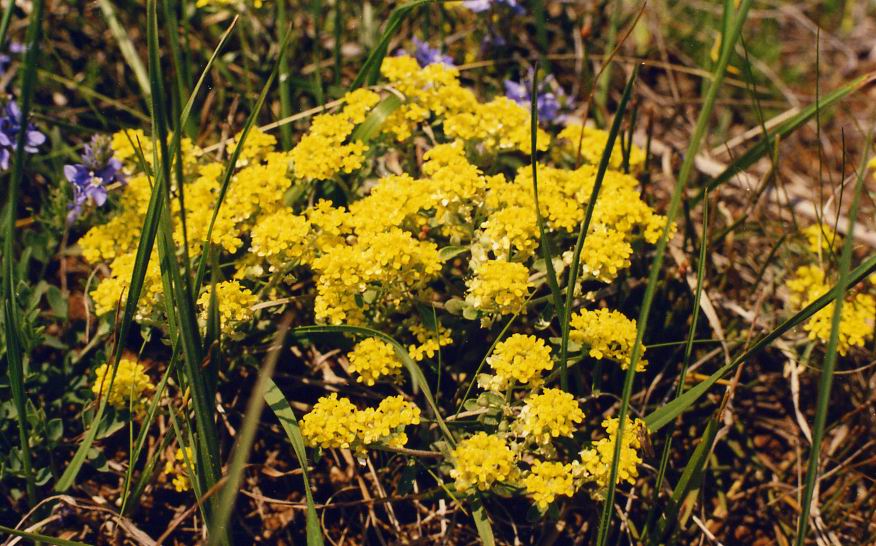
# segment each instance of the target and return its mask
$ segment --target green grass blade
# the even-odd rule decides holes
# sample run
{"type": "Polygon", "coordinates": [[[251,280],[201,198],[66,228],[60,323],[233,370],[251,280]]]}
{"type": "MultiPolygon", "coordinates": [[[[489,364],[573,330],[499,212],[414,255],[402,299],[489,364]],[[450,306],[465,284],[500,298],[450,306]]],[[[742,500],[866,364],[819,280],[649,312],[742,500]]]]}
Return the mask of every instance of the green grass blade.
{"type": "Polygon", "coordinates": [[[742,363],[749,360],[759,352],[786,333],[808,319],[833,301],[837,290],[843,291],[847,290],[864,279],[870,274],[876,271],[876,256],[871,256],[849,273],[846,284],[837,283],[826,293],[811,303],[759,340],[746,351],[714,372],[709,377],[688,390],[678,398],[659,408],[645,417],[646,424],[652,433],[664,427],[690,407],[721,379],[742,363]]]}
{"type": "Polygon", "coordinates": [[[568,349],[571,315],[575,289],[577,282],[581,256],[586,238],[604,178],[607,172],[616,139],[620,131],[621,126],[638,72],[637,65],[626,84],[608,135],[607,143],[600,160],[583,221],[580,225],[572,258],[567,285],[565,304],[562,309],[560,360],[561,368],[561,382],[565,385],[564,377],[568,366],[568,349]]]}
{"type": "Polygon", "coordinates": [[[255,437],[265,402],[265,396],[272,384],[271,380],[291,323],[292,315],[288,314],[283,320],[277,331],[272,345],[269,349],[256,381],[245,412],[242,425],[239,429],[225,481],[220,492],[216,510],[210,522],[208,537],[208,544],[221,544],[232,515],[233,509],[243,478],[243,474],[255,437]]]}
{"type": "Polygon", "coordinates": [[[838,268],[838,283],[834,291],[834,306],[829,340],[819,383],[815,418],[813,430],[810,457],[806,475],[806,481],[797,534],[795,542],[796,546],[803,546],[805,541],[815,484],[818,474],[818,463],[826,422],[834,371],[836,362],[842,312],[846,291],[843,287],[847,286],[850,270],[854,244],[854,229],[863,192],[864,182],[867,171],[867,161],[872,138],[872,131],[865,145],[859,170],[852,203],[849,212],[849,221],[848,232],[845,238],[838,268]]]}
{"type": "Polygon", "coordinates": [[[776,143],[794,132],[808,121],[815,117],[818,112],[835,104],[851,94],[859,90],[876,78],[876,74],[870,73],[857,78],[833,91],[829,94],[820,98],[818,102],[811,104],[792,117],[773,128],[768,132],[769,138],[761,140],[738,157],[721,173],[707,183],[692,202],[697,202],[702,199],[706,192],[710,192],[747,169],[773,149],[776,143]]]}
{"type": "Polygon", "coordinates": [[[67,540],[30,532],[17,530],[0,525],[0,532],[30,540],[36,544],[42,543],[46,543],[58,546],[89,546],[88,544],[76,541],[67,540]]]}
{"type": "Polygon", "coordinates": [[[355,128],[351,135],[351,140],[358,140],[366,143],[379,134],[380,129],[387,118],[404,103],[402,99],[395,94],[391,94],[374,107],[362,123],[355,128]]]}
{"type": "Polygon", "coordinates": [[[98,5],[103,13],[104,17],[113,36],[119,44],[119,48],[123,57],[133,72],[143,94],[144,98],[149,99],[151,91],[148,74],[146,69],[135,47],[130,38],[128,33],[120,23],[117,18],[115,8],[110,0],[97,0],[98,5]]]}
{"type": "MultiPolygon", "coordinates": [[[[287,48],[282,48],[278,59],[279,73],[280,117],[284,119],[292,115],[292,93],[293,89],[290,70],[289,61],[291,57],[287,48]]],[[[276,28],[281,32],[288,27],[287,8],[288,10],[287,0],[276,0],[276,28]]],[[[293,141],[292,136],[292,129],[291,125],[285,124],[280,127],[280,139],[282,150],[291,150],[293,141]]],[[[278,34],[277,40],[282,42],[282,36],[278,34]]]]}
{"type": "Polygon", "coordinates": [[[472,516],[482,545],[487,546],[495,546],[495,540],[493,531],[485,508],[479,499],[472,510],[472,516]]]}
{"type": "MultiPolygon", "coordinates": [[[[539,201],[537,157],[538,107],[537,103],[538,93],[538,64],[533,69],[532,87],[531,85],[530,120],[531,153],[530,157],[533,182],[533,195],[537,225],[540,237],[540,248],[545,265],[547,281],[550,289],[553,301],[555,314],[559,317],[565,317],[562,297],[556,272],[553,261],[554,253],[546,229],[544,219],[541,213],[539,201]]],[[[568,389],[567,367],[565,361],[561,359],[561,387],[564,391],[568,389]]],[[[567,322],[560,322],[564,336],[568,326],[567,322]]]]}
{"type": "Polygon", "coordinates": [[[24,361],[17,298],[17,289],[14,244],[16,232],[15,225],[18,202],[18,194],[24,175],[26,137],[36,78],[36,66],[38,61],[43,7],[43,0],[35,0],[27,29],[27,49],[22,77],[20,113],[22,129],[18,131],[13,157],[12,170],[8,184],[3,244],[3,271],[2,280],[7,369],[10,386],[17,415],[17,425],[25,475],[28,500],[31,506],[36,503],[36,492],[29,441],[27,413],[27,396],[24,386],[24,361]]]}
{"type": "MultiPolygon", "coordinates": [[[[694,295],[691,322],[687,339],[685,343],[682,367],[680,371],[674,397],[677,398],[683,394],[687,373],[690,365],[699,317],[701,300],[707,255],[708,241],[708,202],[706,198],[703,209],[703,227],[701,235],[696,277],[697,283],[694,295]]],[[[666,475],[671,450],[674,427],[670,427],[669,431],[664,435],[665,441],[661,456],[654,488],[654,502],[649,512],[646,525],[642,532],[644,536],[653,523],[653,520],[658,514],[656,509],[660,491],[666,475]]]]}
{"type": "Polygon", "coordinates": [[[618,416],[618,426],[606,496],[603,505],[597,537],[597,546],[605,546],[610,532],[619,462],[624,430],[638,362],[641,355],[643,340],[667,245],[671,226],[678,213],[688,180],[692,172],[694,161],[704,138],[715,102],[730,60],[731,54],[744,25],[752,0],[743,0],[738,9],[730,35],[722,35],[723,48],[715,70],[713,79],[709,86],[688,148],[685,154],[673,192],[667,216],[667,222],[656,248],[637,324],[637,335],[633,346],[630,364],[625,377],[620,408],[618,416]]]}
{"type": "Polygon", "coordinates": [[[388,51],[388,45],[393,35],[397,32],[405,18],[413,11],[421,6],[434,2],[436,0],[415,0],[394,8],[387,21],[386,27],[378,42],[361,67],[349,89],[354,90],[366,84],[371,85],[376,83],[381,64],[388,51]]]}
{"type": "Polygon", "coordinates": [[[311,488],[308,472],[308,463],[305,442],[300,430],[296,417],[288,401],[281,391],[273,381],[269,379],[268,388],[264,395],[265,402],[278,419],[288,438],[302,470],[306,504],[306,532],[307,546],[320,546],[324,544],[320,525],[311,488]]]}
{"type": "Polygon", "coordinates": [[[348,333],[368,337],[377,337],[393,345],[397,355],[402,361],[409,373],[414,389],[421,389],[440,429],[451,446],[455,445],[455,439],[446,424],[437,405],[428,383],[420,367],[410,356],[405,348],[392,337],[382,332],[368,328],[348,325],[318,325],[295,328],[292,335],[306,337],[312,334],[323,333],[348,333]]]}

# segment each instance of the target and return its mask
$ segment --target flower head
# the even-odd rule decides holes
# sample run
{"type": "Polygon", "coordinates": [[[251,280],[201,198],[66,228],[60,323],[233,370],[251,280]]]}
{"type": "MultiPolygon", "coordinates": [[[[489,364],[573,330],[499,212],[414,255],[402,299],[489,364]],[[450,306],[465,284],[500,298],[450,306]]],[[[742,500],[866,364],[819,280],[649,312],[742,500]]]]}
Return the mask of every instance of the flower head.
{"type": "Polygon", "coordinates": [[[415,37],[412,40],[415,48],[414,56],[420,66],[423,67],[433,64],[443,64],[447,66],[454,66],[454,62],[452,57],[442,52],[440,48],[430,46],[428,42],[422,41],[415,37]]]}
{"type": "MultiPolygon", "coordinates": [[[[547,124],[562,121],[561,111],[567,109],[571,106],[571,102],[561,87],[551,74],[538,82],[536,101],[539,122],[547,124]]],[[[520,81],[504,80],[505,96],[526,108],[531,108],[532,96],[532,82],[535,72],[530,68],[527,77],[520,81]]]]}
{"type": "Polygon", "coordinates": [[[16,102],[10,98],[0,116],[0,170],[5,171],[9,169],[11,157],[16,147],[19,132],[25,130],[24,151],[32,155],[38,151],[38,147],[46,142],[46,136],[37,130],[35,126],[30,122],[23,128],[24,121],[20,110],[16,102]]]}
{"type": "Polygon", "coordinates": [[[538,508],[543,511],[559,496],[565,496],[569,497],[575,494],[576,488],[575,472],[573,465],[557,462],[535,461],[522,481],[527,494],[532,497],[538,508]]]}
{"type": "MultiPolygon", "coordinates": [[[[583,467],[585,479],[593,482],[601,489],[605,488],[609,482],[618,428],[618,418],[611,418],[603,421],[602,425],[608,437],[594,442],[591,448],[586,449],[581,452],[581,463],[583,467]]],[[[638,466],[642,461],[637,451],[641,446],[640,435],[648,430],[644,421],[637,419],[633,421],[626,417],[621,446],[620,458],[618,463],[617,482],[625,481],[633,485],[638,475],[638,466]]]]}
{"type": "MultiPolygon", "coordinates": [[[[606,309],[599,309],[594,311],[584,310],[572,316],[571,323],[572,330],[569,337],[572,341],[586,346],[591,357],[598,360],[608,358],[619,362],[623,370],[628,369],[632,355],[632,350],[637,334],[636,321],[628,318],[618,311],[606,309]]],[[[636,366],[637,371],[643,371],[648,363],[640,358],[636,366]]]]}
{"type": "Polygon", "coordinates": [[[528,269],[520,263],[497,260],[489,260],[480,265],[474,277],[468,281],[468,290],[466,301],[479,310],[504,314],[516,313],[522,309],[528,295],[529,275],[528,269]]]}
{"type": "Polygon", "coordinates": [[[78,217],[84,205],[89,201],[100,207],[106,202],[108,191],[108,186],[114,182],[123,183],[127,180],[122,172],[122,163],[114,157],[110,138],[104,135],[96,135],[92,137],[90,144],[86,144],[81,159],[81,163],[64,166],[64,175],[73,188],[73,202],[69,205],[68,221],[73,221],[78,217]]]}
{"type": "Polygon", "coordinates": [[[118,409],[128,408],[130,404],[137,406],[142,402],[142,395],[154,389],[153,385],[142,364],[123,358],[119,361],[114,381],[112,375],[112,368],[104,363],[96,369],[96,375],[91,391],[98,397],[106,396],[109,404],[118,409]],[[112,379],[112,388],[109,387],[112,379]]]}
{"type": "Polygon", "coordinates": [[[549,444],[553,438],[571,436],[575,430],[576,425],[584,420],[584,415],[573,395],[559,389],[547,388],[540,394],[532,396],[528,399],[515,424],[516,428],[525,436],[532,437],[538,444],[549,444]]]}
{"type": "Polygon", "coordinates": [[[508,480],[515,470],[514,463],[514,454],[503,439],[495,435],[490,435],[484,432],[479,432],[474,435],[459,442],[451,455],[454,466],[450,473],[456,481],[456,487],[459,492],[466,493],[471,492],[475,489],[482,491],[490,489],[495,482],[508,480]]]}
{"type": "Polygon", "coordinates": [[[534,388],[539,386],[543,380],[540,374],[553,368],[553,362],[550,356],[551,350],[542,339],[529,335],[515,334],[497,344],[492,355],[488,357],[486,361],[494,371],[495,375],[482,378],[482,386],[494,391],[503,391],[516,382],[534,388]]]}
{"type": "Polygon", "coordinates": [[[349,371],[356,374],[356,380],[370,386],[374,385],[376,380],[387,375],[393,375],[402,369],[402,363],[396,354],[392,345],[375,337],[371,337],[359,342],[349,355],[349,371]]]}

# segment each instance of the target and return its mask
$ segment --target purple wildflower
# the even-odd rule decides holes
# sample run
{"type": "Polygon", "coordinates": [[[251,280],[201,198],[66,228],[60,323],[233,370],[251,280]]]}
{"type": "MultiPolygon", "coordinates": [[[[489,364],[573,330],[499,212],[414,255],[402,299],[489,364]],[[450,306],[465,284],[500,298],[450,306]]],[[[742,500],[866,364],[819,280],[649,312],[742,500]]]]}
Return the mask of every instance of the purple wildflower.
{"type": "Polygon", "coordinates": [[[518,2],[518,0],[464,0],[462,5],[473,12],[480,13],[489,10],[494,4],[507,6],[509,8],[516,14],[521,14],[524,12],[524,8],[518,2]]]}
{"type": "MultiPolygon", "coordinates": [[[[561,111],[568,108],[571,102],[557,81],[550,75],[539,82],[538,93],[536,99],[539,120],[547,124],[561,121],[561,111]]],[[[531,85],[533,74],[531,68],[527,77],[523,82],[515,82],[507,79],[504,83],[506,96],[519,104],[529,107],[531,103],[531,85]]]]}
{"type": "Polygon", "coordinates": [[[10,54],[20,54],[26,50],[26,46],[18,42],[10,42],[8,50],[10,54],[0,53],[0,75],[5,74],[11,64],[13,57],[10,54]]]}
{"type": "MultiPolygon", "coordinates": [[[[20,109],[15,101],[10,99],[6,104],[5,108],[0,115],[0,171],[8,170],[11,157],[15,149],[19,132],[22,128],[22,117],[20,109]]],[[[26,129],[26,135],[24,151],[32,154],[38,152],[38,147],[46,141],[45,135],[38,131],[32,123],[28,123],[26,129]]]]}
{"type": "Polygon", "coordinates": [[[84,206],[89,200],[99,207],[106,203],[108,187],[113,182],[125,183],[125,178],[121,171],[123,166],[120,161],[114,157],[109,138],[102,135],[94,135],[90,144],[85,145],[85,150],[82,156],[82,162],[74,165],[65,165],[64,174],[73,187],[73,198],[68,215],[68,222],[74,221],[80,214],[84,206]]]}
{"type": "Polygon", "coordinates": [[[433,64],[443,64],[451,67],[455,65],[452,57],[443,53],[440,48],[432,48],[429,44],[414,37],[413,42],[415,49],[414,56],[421,68],[433,64]]]}

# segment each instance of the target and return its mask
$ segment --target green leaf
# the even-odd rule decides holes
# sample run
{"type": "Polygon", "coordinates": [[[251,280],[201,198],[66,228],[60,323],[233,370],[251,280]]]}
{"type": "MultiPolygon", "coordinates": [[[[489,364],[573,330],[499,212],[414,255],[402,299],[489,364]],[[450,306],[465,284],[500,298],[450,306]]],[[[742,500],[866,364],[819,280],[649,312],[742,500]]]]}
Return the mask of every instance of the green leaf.
{"type": "Polygon", "coordinates": [[[76,541],[67,540],[30,532],[17,530],[0,525],[0,532],[30,540],[36,544],[41,543],[46,543],[59,546],[89,546],[88,544],[76,541]]]}
{"type": "Polygon", "coordinates": [[[380,134],[380,130],[387,118],[403,104],[402,99],[394,93],[384,99],[371,110],[366,118],[360,125],[356,127],[351,135],[351,140],[361,141],[365,144],[380,134]]]}
{"type": "Polygon", "coordinates": [[[483,545],[486,546],[495,546],[495,540],[493,531],[487,514],[482,502],[479,501],[473,509],[472,512],[472,516],[479,536],[483,545]]]}
{"type": "Polygon", "coordinates": [[[277,417],[292,446],[302,471],[302,478],[304,483],[306,506],[306,534],[308,546],[320,546],[324,544],[319,521],[314,502],[308,474],[308,461],[303,437],[293,410],[282,392],[273,381],[269,379],[269,386],[264,395],[265,402],[277,417]]]}

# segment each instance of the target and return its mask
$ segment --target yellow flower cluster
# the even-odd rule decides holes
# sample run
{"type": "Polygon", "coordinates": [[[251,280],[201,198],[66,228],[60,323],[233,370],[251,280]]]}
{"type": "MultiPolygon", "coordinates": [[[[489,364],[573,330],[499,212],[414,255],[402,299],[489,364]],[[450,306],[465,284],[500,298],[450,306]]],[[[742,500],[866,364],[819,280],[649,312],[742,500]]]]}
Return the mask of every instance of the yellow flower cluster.
{"type": "Polygon", "coordinates": [[[576,484],[575,467],[571,464],[564,464],[559,462],[543,461],[535,461],[523,479],[522,484],[526,492],[534,501],[539,510],[545,511],[552,502],[559,496],[571,497],[576,493],[576,484]]]}
{"type": "MultiPolygon", "coordinates": [[[[582,451],[580,455],[585,479],[594,482],[600,490],[608,486],[617,436],[618,418],[611,418],[603,421],[602,425],[608,437],[600,439],[593,443],[592,447],[582,451]]],[[[641,419],[632,420],[626,418],[622,440],[617,476],[618,483],[625,481],[633,485],[638,475],[638,465],[643,462],[637,450],[641,448],[640,435],[646,433],[647,427],[641,419]]]]}
{"type": "MultiPolygon", "coordinates": [[[[580,145],[580,155],[582,160],[596,166],[600,161],[608,142],[608,132],[596,128],[583,126],[579,124],[573,123],[566,126],[557,136],[558,144],[556,150],[573,162],[577,159],[580,145]]],[[[633,144],[629,154],[629,166],[632,171],[638,171],[642,166],[645,159],[645,152],[633,144]]],[[[613,169],[621,169],[623,162],[623,152],[619,138],[617,139],[609,161],[609,167],[613,169]]]]}
{"type": "Polygon", "coordinates": [[[380,71],[387,80],[389,85],[405,97],[405,102],[388,116],[385,125],[386,131],[394,135],[395,139],[400,142],[408,139],[419,124],[429,121],[432,115],[440,117],[475,108],[478,102],[472,91],[460,85],[458,69],[441,63],[434,63],[421,68],[416,60],[409,56],[385,57],[380,71]]]}
{"type": "Polygon", "coordinates": [[[482,387],[494,391],[501,392],[516,383],[527,385],[531,388],[536,388],[544,381],[540,373],[553,369],[553,362],[550,355],[551,350],[542,339],[530,335],[514,334],[496,345],[493,353],[486,361],[494,371],[495,376],[482,376],[479,380],[482,387]]]}
{"type": "MultiPolygon", "coordinates": [[[[852,347],[865,347],[868,342],[873,339],[876,316],[876,296],[862,292],[852,292],[847,295],[842,305],[837,350],[840,355],[846,355],[852,347]]],[[[791,303],[796,309],[801,309],[828,292],[830,288],[823,270],[818,265],[805,265],[798,268],[792,278],[788,280],[787,285],[791,293],[791,303]]],[[[814,314],[803,326],[810,339],[827,343],[830,338],[835,303],[831,303],[814,314]]]]}
{"type": "Polygon", "coordinates": [[[173,459],[169,459],[165,462],[164,473],[168,476],[173,478],[171,482],[176,492],[183,492],[188,491],[191,487],[191,483],[189,479],[189,465],[194,466],[195,462],[193,450],[189,447],[185,447],[185,451],[181,448],[177,448],[175,453],[173,459]]]}
{"type": "Polygon", "coordinates": [[[250,251],[254,254],[267,260],[273,269],[282,270],[299,261],[305,261],[310,254],[310,224],[306,217],[293,214],[291,210],[285,208],[260,218],[251,233],[250,251]]]}
{"type": "Polygon", "coordinates": [[[315,313],[318,320],[333,324],[350,323],[359,324],[364,322],[366,313],[380,315],[386,305],[400,311],[406,309],[414,299],[415,293],[423,289],[440,272],[441,263],[437,247],[434,243],[415,240],[408,232],[394,228],[384,232],[374,233],[364,233],[351,244],[333,246],[313,261],[313,269],[318,274],[315,313]]]}
{"type": "MultiPolygon", "coordinates": [[[[572,341],[587,347],[589,356],[598,360],[605,358],[617,361],[625,371],[629,367],[637,332],[636,321],[628,318],[619,311],[604,309],[599,309],[594,311],[584,310],[573,315],[570,322],[571,331],[569,337],[572,341]]],[[[644,371],[648,363],[640,356],[635,371],[644,371]]]]}
{"type": "Polygon", "coordinates": [[[413,359],[418,362],[426,358],[433,358],[440,348],[452,344],[452,334],[451,330],[439,324],[436,329],[432,329],[420,324],[412,324],[409,328],[409,332],[417,340],[417,344],[411,344],[408,348],[408,352],[413,359]]]}
{"type": "MultiPolygon", "coordinates": [[[[125,253],[113,259],[110,265],[111,274],[97,285],[91,293],[91,297],[94,302],[96,313],[102,315],[123,309],[126,303],[127,291],[131,281],[135,263],[135,253],[125,253]]],[[[163,289],[157,252],[154,252],[148,264],[140,298],[135,316],[138,321],[150,315],[159,302],[163,289]]]]}
{"type": "Polygon", "coordinates": [[[355,127],[364,121],[369,111],[379,100],[379,95],[367,89],[359,89],[346,95],[344,108],[338,114],[322,114],[314,117],[309,131],[299,142],[291,152],[295,175],[299,178],[307,180],[322,180],[329,179],[342,172],[348,174],[360,168],[363,164],[368,147],[362,141],[347,141],[355,127]]]}
{"type": "Polygon", "coordinates": [[[350,372],[356,374],[356,380],[372,387],[378,378],[395,374],[402,369],[402,363],[391,344],[375,337],[371,337],[359,342],[348,355],[350,372]]]}
{"type": "MultiPolygon", "coordinates": [[[[444,122],[444,130],[449,137],[481,143],[487,151],[494,153],[517,150],[525,154],[530,154],[532,149],[531,134],[531,115],[528,109],[506,97],[498,97],[489,102],[478,104],[472,109],[447,116],[444,122]]],[[[539,127],[536,132],[537,150],[547,150],[550,143],[550,136],[539,127]]]]}
{"type": "Polygon", "coordinates": [[[449,474],[455,479],[457,491],[464,494],[475,490],[484,491],[489,489],[497,482],[505,481],[513,478],[516,472],[513,452],[501,437],[483,432],[479,432],[474,435],[459,442],[450,457],[454,465],[449,474]]]}
{"type": "Polygon", "coordinates": [[[549,443],[555,438],[572,436],[578,424],[583,422],[585,416],[572,394],[555,388],[547,388],[540,394],[534,395],[528,398],[515,423],[516,427],[523,436],[532,438],[536,443],[544,445],[549,443]]]}
{"type": "Polygon", "coordinates": [[[475,308],[486,313],[510,314],[522,311],[528,295],[529,271],[525,266],[517,262],[511,262],[496,260],[490,260],[481,264],[476,271],[474,276],[467,281],[468,289],[466,301],[475,308]]]}
{"type": "Polygon", "coordinates": [[[393,447],[403,447],[408,439],[403,430],[405,426],[420,424],[420,410],[413,404],[398,396],[385,398],[377,408],[369,408],[359,411],[348,398],[339,398],[336,392],[319,399],[310,412],[303,417],[301,424],[301,432],[307,444],[312,447],[335,448],[351,448],[358,452],[373,444],[380,443],[393,447]]]}
{"type": "Polygon", "coordinates": [[[813,224],[803,229],[803,234],[807,241],[807,250],[815,255],[819,255],[833,248],[838,248],[842,246],[842,241],[831,227],[825,224],[813,224]]]}
{"type": "MultiPolygon", "coordinates": [[[[245,288],[237,281],[223,281],[215,284],[215,290],[219,316],[223,332],[230,333],[239,325],[250,320],[253,316],[252,306],[256,304],[258,299],[249,289],[245,288]]],[[[198,299],[202,320],[207,320],[210,305],[211,295],[209,286],[198,299]]]]}
{"type": "Polygon", "coordinates": [[[110,385],[112,377],[112,368],[104,363],[96,369],[96,376],[92,387],[92,391],[96,397],[107,397],[107,403],[118,409],[125,409],[131,406],[138,407],[143,401],[142,394],[153,391],[154,387],[142,364],[122,357],[119,362],[115,377],[110,391],[110,385]]]}

